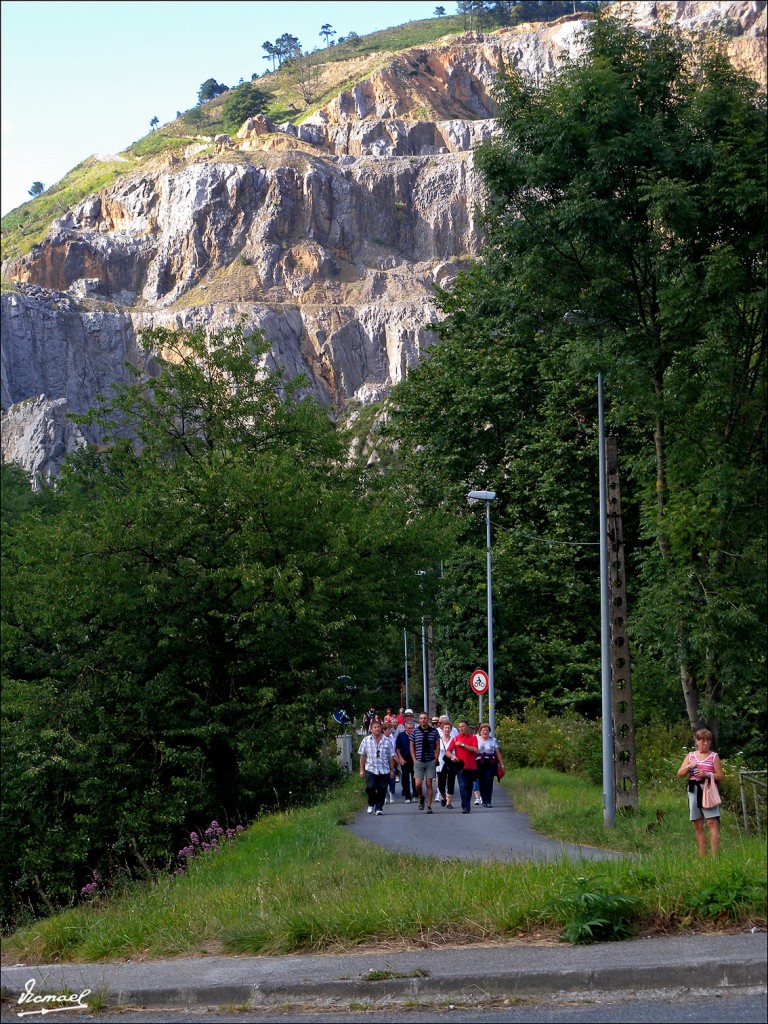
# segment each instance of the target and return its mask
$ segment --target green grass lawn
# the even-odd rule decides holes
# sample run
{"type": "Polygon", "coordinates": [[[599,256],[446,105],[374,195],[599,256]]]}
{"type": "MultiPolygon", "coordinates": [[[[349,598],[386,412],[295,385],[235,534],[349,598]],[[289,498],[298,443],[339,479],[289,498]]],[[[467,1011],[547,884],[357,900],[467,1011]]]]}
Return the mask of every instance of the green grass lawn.
{"type": "Polygon", "coordinates": [[[255,823],[228,849],[193,862],[185,875],[132,886],[27,926],[5,939],[6,954],[26,962],[83,961],[214,953],[265,954],[359,948],[372,941],[455,944],[545,935],[583,941],[659,931],[668,933],[694,927],[762,924],[766,916],[766,851],[763,839],[741,835],[736,817],[725,814],[721,857],[698,861],[685,800],[676,791],[657,793],[636,818],[620,819],[615,830],[603,832],[599,789],[585,781],[546,770],[519,770],[506,780],[520,809],[535,805],[532,826],[557,838],[622,849],[636,856],[606,862],[485,864],[396,855],[365,843],[340,827],[363,803],[359,780],[353,780],[320,806],[269,815],[255,823]],[[650,834],[646,826],[658,807],[666,811],[661,829],[650,834]]]}

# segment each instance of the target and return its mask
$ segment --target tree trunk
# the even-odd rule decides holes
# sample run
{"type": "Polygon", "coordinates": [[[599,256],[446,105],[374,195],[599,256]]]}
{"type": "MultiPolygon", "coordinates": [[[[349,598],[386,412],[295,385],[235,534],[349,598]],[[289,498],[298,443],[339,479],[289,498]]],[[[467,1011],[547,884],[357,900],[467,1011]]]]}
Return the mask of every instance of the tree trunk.
{"type": "Polygon", "coordinates": [[[690,672],[685,658],[681,658],[680,665],[680,674],[687,715],[693,732],[702,727],[698,686],[694,677],[690,672]]]}
{"type": "MultiPolygon", "coordinates": [[[[669,541],[666,535],[664,517],[666,509],[667,488],[666,475],[665,430],[664,419],[660,415],[657,419],[654,434],[654,438],[656,454],[656,490],[657,512],[657,539],[662,556],[666,561],[669,557],[670,553],[669,541]]],[[[657,385],[657,395],[661,389],[657,385]]]]}
{"type": "MultiPolygon", "coordinates": [[[[658,416],[654,436],[656,456],[657,541],[663,560],[669,565],[671,551],[664,520],[667,494],[666,469],[665,433],[663,417],[658,416]]],[[[686,637],[683,627],[678,627],[678,652],[681,683],[686,710],[691,727],[694,732],[702,726],[698,685],[694,676],[689,668],[686,653],[686,637]]],[[[657,380],[656,389],[658,398],[663,392],[663,383],[657,380]]]]}

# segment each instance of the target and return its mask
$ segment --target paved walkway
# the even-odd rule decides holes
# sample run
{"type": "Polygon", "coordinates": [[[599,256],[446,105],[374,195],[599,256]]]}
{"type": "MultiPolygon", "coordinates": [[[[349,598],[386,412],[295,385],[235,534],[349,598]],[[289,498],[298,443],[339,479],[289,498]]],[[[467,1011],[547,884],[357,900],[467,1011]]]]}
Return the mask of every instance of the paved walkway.
{"type": "Polygon", "coordinates": [[[434,812],[431,816],[418,809],[418,800],[405,804],[397,786],[394,804],[386,804],[382,816],[370,815],[363,808],[348,827],[356,836],[397,852],[486,861],[511,861],[519,859],[613,859],[621,857],[620,853],[587,846],[562,843],[543,837],[530,829],[527,814],[514,810],[511,798],[504,786],[497,784],[494,789],[493,807],[473,806],[470,815],[462,814],[457,790],[454,810],[443,809],[437,800],[433,805],[434,812]]]}

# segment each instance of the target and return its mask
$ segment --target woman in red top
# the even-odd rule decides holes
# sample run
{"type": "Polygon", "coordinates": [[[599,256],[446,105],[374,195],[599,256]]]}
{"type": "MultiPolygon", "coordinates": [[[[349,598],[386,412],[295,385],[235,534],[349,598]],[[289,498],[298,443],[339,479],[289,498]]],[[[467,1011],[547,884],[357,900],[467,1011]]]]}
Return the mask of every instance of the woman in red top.
{"type": "Polygon", "coordinates": [[[477,776],[477,737],[471,734],[468,724],[464,719],[458,723],[459,734],[450,741],[446,756],[461,766],[458,774],[458,778],[463,814],[469,814],[471,810],[471,799],[474,782],[477,776]]]}
{"type": "Polygon", "coordinates": [[[690,818],[694,827],[700,857],[706,857],[706,837],[703,825],[706,820],[712,856],[717,855],[719,850],[720,834],[719,827],[720,807],[708,808],[702,806],[702,797],[705,782],[710,779],[717,783],[723,779],[722,763],[717,753],[711,750],[713,735],[708,729],[700,729],[695,734],[697,750],[686,755],[677,773],[679,777],[688,779],[688,787],[690,818]]]}

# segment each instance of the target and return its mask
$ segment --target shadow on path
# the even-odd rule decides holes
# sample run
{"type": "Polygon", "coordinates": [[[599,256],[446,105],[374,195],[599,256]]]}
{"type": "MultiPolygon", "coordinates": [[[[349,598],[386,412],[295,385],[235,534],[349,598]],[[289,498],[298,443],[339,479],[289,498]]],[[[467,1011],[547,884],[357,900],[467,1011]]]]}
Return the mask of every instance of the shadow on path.
{"type": "Polygon", "coordinates": [[[493,807],[473,806],[470,815],[462,815],[457,790],[454,810],[443,809],[437,800],[433,803],[434,814],[419,810],[418,799],[406,805],[398,789],[393,804],[386,803],[382,816],[370,815],[363,808],[347,827],[357,836],[395,852],[479,861],[492,861],[580,859],[617,859],[623,856],[620,852],[558,842],[537,834],[529,827],[527,815],[514,809],[510,795],[503,786],[497,784],[494,789],[493,807]]]}

